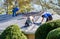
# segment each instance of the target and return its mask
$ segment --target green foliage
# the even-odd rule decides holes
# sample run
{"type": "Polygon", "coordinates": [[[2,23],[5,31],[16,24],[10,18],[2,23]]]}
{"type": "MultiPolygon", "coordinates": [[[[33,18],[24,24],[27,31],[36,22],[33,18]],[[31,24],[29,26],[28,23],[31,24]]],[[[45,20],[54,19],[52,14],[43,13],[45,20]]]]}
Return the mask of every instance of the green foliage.
{"type": "Polygon", "coordinates": [[[20,28],[16,25],[12,25],[8,27],[3,31],[3,33],[1,35],[1,39],[27,39],[27,37],[21,32],[20,28]]]}
{"type": "Polygon", "coordinates": [[[56,28],[60,27],[60,20],[56,20],[52,21],[42,24],[37,30],[35,34],[35,39],[46,39],[47,34],[52,30],[56,28]]]}
{"type": "Polygon", "coordinates": [[[60,39],[60,28],[56,28],[58,29],[55,29],[49,32],[46,39],[60,39]]]}

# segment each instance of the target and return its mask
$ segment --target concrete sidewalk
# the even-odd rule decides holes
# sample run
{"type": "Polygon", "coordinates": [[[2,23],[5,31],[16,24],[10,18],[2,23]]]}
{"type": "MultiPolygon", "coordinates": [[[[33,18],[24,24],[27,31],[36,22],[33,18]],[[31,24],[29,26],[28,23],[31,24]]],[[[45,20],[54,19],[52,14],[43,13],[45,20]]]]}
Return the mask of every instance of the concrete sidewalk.
{"type": "MultiPolygon", "coordinates": [[[[20,15],[16,17],[13,17],[13,19],[7,21],[7,19],[5,22],[1,22],[0,20],[0,31],[2,31],[9,26],[13,24],[17,24],[19,27],[23,27],[25,24],[27,17],[23,16],[20,16],[20,15]]],[[[25,28],[22,29],[22,31],[24,31],[26,33],[35,33],[35,32],[39,26],[32,24],[32,26],[25,28]]],[[[53,20],[60,19],[60,15],[55,14],[54,16],[53,14],[53,20]]],[[[35,19],[40,18],[35,22],[38,23],[41,21],[41,16],[36,16],[35,19]]],[[[44,21],[45,23],[45,20],[44,21]]]]}

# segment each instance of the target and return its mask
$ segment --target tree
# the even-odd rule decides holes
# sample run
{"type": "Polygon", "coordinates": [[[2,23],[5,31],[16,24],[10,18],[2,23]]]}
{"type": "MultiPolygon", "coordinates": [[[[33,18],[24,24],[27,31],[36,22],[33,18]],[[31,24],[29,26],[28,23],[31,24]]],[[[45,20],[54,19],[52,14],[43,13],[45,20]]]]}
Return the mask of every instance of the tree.
{"type": "Polygon", "coordinates": [[[54,4],[53,1],[55,1],[55,0],[52,0],[52,1],[50,0],[47,2],[47,0],[45,0],[43,1],[43,0],[35,0],[36,1],[35,4],[41,5],[43,9],[44,10],[45,7],[46,9],[59,9],[60,7],[54,4]],[[51,2],[50,1],[51,1],[51,2]],[[52,3],[51,3],[52,2],[52,3]]]}
{"type": "Polygon", "coordinates": [[[19,25],[11,25],[5,29],[2,33],[0,37],[2,37],[0,39],[27,39],[27,38],[24,34],[23,32],[22,34],[22,32],[18,26],[19,25]]]}

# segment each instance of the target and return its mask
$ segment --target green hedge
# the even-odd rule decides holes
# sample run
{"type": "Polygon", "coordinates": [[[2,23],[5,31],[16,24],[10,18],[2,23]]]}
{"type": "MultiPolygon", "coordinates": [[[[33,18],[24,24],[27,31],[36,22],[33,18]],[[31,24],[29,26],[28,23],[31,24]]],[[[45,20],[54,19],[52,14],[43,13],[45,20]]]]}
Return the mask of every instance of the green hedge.
{"type": "Polygon", "coordinates": [[[46,37],[49,32],[50,31],[56,28],[60,27],[60,20],[53,20],[55,21],[51,21],[43,24],[39,27],[35,33],[35,39],[46,39],[46,37]]]}
{"type": "Polygon", "coordinates": [[[58,29],[55,29],[49,32],[46,39],[60,39],[60,28],[56,28],[58,29]]]}
{"type": "Polygon", "coordinates": [[[16,25],[12,25],[8,27],[3,31],[3,33],[1,35],[1,39],[27,39],[27,37],[21,32],[20,28],[16,25]]]}

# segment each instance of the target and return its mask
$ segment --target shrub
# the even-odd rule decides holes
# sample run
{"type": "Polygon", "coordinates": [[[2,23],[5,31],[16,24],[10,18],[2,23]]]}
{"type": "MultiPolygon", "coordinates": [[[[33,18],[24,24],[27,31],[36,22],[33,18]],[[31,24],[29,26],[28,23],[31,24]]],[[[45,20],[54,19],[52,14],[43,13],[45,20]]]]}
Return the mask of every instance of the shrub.
{"type": "Polygon", "coordinates": [[[49,32],[46,39],[60,39],[60,28],[56,28],[58,29],[55,29],[49,32]]]}
{"type": "Polygon", "coordinates": [[[40,26],[35,33],[35,39],[46,39],[46,37],[49,32],[50,31],[56,28],[60,27],[60,20],[56,20],[52,21],[45,23],[41,25],[40,26]]]}
{"type": "Polygon", "coordinates": [[[20,28],[16,25],[12,25],[8,27],[2,32],[1,37],[1,39],[27,39],[25,35],[21,32],[20,28]]]}

